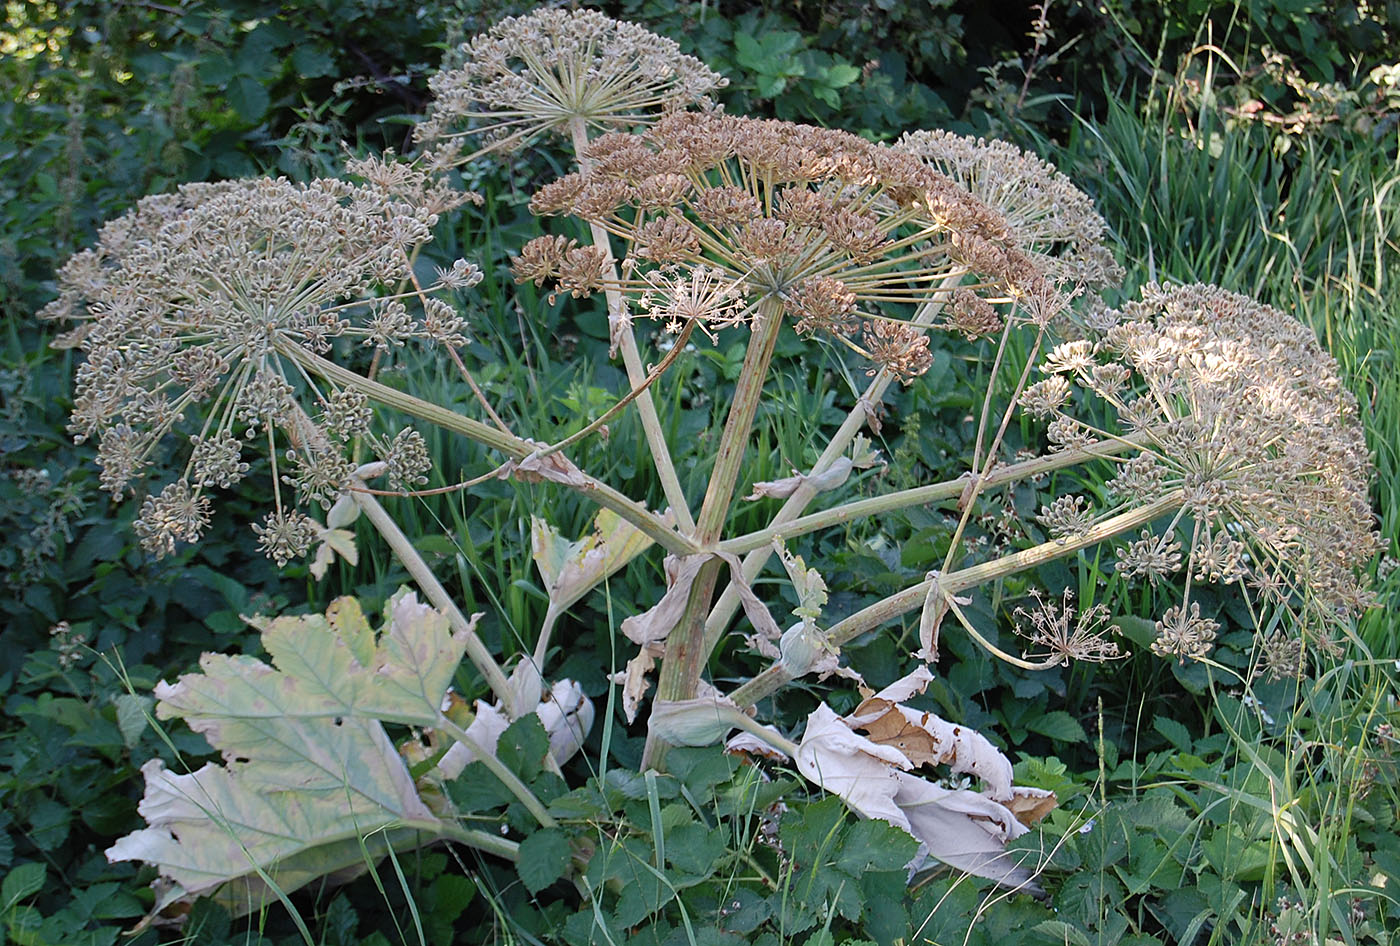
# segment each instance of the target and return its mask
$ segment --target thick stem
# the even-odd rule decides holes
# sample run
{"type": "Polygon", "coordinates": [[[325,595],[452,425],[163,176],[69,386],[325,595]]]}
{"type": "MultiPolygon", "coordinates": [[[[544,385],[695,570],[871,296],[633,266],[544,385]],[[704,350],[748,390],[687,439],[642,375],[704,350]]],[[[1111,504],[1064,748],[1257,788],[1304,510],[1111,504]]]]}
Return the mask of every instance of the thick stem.
{"type": "Polygon", "coordinates": [[[770,294],[761,300],[754,314],[749,342],[704,499],[697,520],[695,537],[703,547],[717,540],[728,514],[762,392],[783,319],[782,303],[770,294]]]}
{"type": "MultiPolygon", "coordinates": [[[[695,524],[679,481],[650,391],[645,389],[646,374],[635,338],[628,320],[625,301],[617,290],[609,289],[604,292],[609,312],[610,334],[617,338],[629,384],[633,390],[642,389],[635,401],[646,439],[664,493],[681,531],[688,534],[694,531],[695,524]]],[[[607,282],[617,284],[619,280],[607,232],[599,223],[589,222],[593,246],[605,251],[607,258],[604,275],[607,282]]],[[[570,119],[570,131],[576,155],[582,168],[584,152],[588,143],[586,125],[581,117],[570,119]]]]}
{"type": "MultiPolygon", "coordinates": [[[[538,450],[540,446],[440,406],[374,381],[294,345],[278,347],[279,353],[298,363],[308,371],[336,384],[359,391],[382,404],[498,450],[515,460],[525,459],[538,450]]],[[[655,513],[593,477],[581,472],[581,483],[569,485],[599,505],[612,510],[669,551],[681,554],[694,554],[700,547],[692,540],[675,532],[655,513]]]]}
{"type": "MultiPolygon", "coordinates": [[[[485,831],[462,828],[453,824],[447,823],[440,826],[422,826],[430,833],[439,833],[444,839],[454,841],[503,858],[514,862],[518,860],[519,843],[485,831]]],[[[414,828],[415,824],[410,822],[404,826],[414,828]]]]}
{"type": "MultiPolygon", "coordinates": [[[[694,534],[699,543],[710,544],[717,538],[726,520],[783,317],[780,301],[770,296],[759,302],[752,326],[748,347],[694,534]]],[[[722,562],[714,558],[702,567],[694,583],[683,617],[667,637],[665,651],[658,677],[656,700],[685,700],[693,697],[710,651],[705,626],[722,562]]],[[[666,752],[665,745],[649,735],[643,765],[661,766],[666,752]]]]}
{"type": "MultiPolygon", "coordinates": [[[[867,607],[832,626],[827,633],[832,646],[839,646],[891,619],[921,607],[935,581],[943,593],[950,595],[1032,568],[1090,547],[1180,508],[1183,502],[1183,492],[1177,490],[1148,504],[1101,521],[1084,532],[1066,539],[1052,541],[988,562],[944,574],[912,586],[867,607]]],[[[790,682],[794,677],[779,664],[775,664],[732,693],[731,698],[742,707],[752,705],[790,682]]]]}
{"type": "MultiPolygon", "coordinates": [[[[352,488],[349,493],[356,505],[384,539],[432,605],[445,614],[454,631],[464,637],[467,656],[486,680],[491,690],[501,702],[511,720],[517,717],[513,693],[505,675],[458,607],[400,528],[371,494],[352,488]]],[[[354,485],[362,485],[357,479],[354,485]]]]}
{"type": "MultiPolygon", "coordinates": [[[[876,375],[836,432],[808,475],[814,477],[825,471],[843,455],[857,434],[868,422],[867,412],[876,408],[896,376],[883,367],[876,375]]],[[[803,483],[784,503],[772,520],[766,537],[760,543],[730,550],[736,553],[748,552],[743,562],[742,573],[746,581],[752,582],[765,565],[772,554],[771,541],[776,535],[801,534],[779,531],[778,527],[798,519],[818,492],[814,488],[803,483]]],[[[707,620],[706,634],[712,648],[739,607],[738,588],[731,582],[722,594],[707,620]]],[[[943,279],[930,297],[921,304],[910,324],[917,329],[927,328],[943,307],[943,294],[961,281],[966,271],[958,269],[943,279]]]]}

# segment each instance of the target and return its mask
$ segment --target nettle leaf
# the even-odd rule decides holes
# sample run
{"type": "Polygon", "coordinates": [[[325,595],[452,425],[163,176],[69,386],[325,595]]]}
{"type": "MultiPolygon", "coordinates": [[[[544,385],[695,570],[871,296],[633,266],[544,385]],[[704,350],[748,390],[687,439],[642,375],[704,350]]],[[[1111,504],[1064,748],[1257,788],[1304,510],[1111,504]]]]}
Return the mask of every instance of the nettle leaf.
{"type": "Polygon", "coordinates": [[[570,864],[571,850],[567,837],[563,831],[551,828],[537,831],[521,841],[516,867],[519,876],[531,894],[536,894],[564,876],[570,864]]]}
{"type": "Polygon", "coordinates": [[[445,617],[403,592],[389,602],[384,630],[376,636],[355,601],[343,597],[325,614],[255,621],[274,666],[249,657],[204,654],[199,672],[156,687],[158,719],[182,718],[223,755],[224,762],[179,775],[154,758],[142,767],[147,787],[138,808],[149,826],[122,838],[106,852],[110,861],[137,860],[152,863],[173,887],[157,899],[157,907],[209,895],[237,915],[258,909],[270,899],[330,873],[344,879],[367,868],[390,848],[416,847],[432,839],[444,825],[420,797],[404,761],[382,723],[432,724],[464,651],[464,637],[451,634],[445,617]]]}

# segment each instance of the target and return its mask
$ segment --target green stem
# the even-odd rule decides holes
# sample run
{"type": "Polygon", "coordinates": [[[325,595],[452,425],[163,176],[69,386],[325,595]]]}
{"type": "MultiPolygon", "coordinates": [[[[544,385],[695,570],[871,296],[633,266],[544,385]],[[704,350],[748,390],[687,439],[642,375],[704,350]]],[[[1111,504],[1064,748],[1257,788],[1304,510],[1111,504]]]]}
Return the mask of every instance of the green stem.
{"type": "Polygon", "coordinates": [[[714,543],[718,538],[728,514],[751,430],[783,319],[782,303],[771,294],[759,301],[754,315],[749,342],[704,499],[697,520],[695,537],[702,546],[714,543]]]}
{"type": "Polygon", "coordinates": [[[557,823],[548,812],[545,806],[518,777],[512,772],[493,754],[488,752],[481,746],[463,729],[455,724],[445,714],[440,714],[435,727],[444,732],[471,751],[475,759],[500,780],[510,793],[515,796],[543,827],[554,827],[557,823]]]}
{"type": "MultiPolygon", "coordinates": [[[[369,379],[295,345],[285,345],[278,348],[279,353],[297,363],[308,371],[343,387],[355,389],[382,404],[493,448],[516,460],[525,459],[537,451],[540,446],[445,408],[369,379]]],[[[693,554],[701,549],[693,540],[674,531],[657,515],[613,488],[580,471],[583,483],[572,487],[599,505],[612,510],[669,551],[681,554],[693,554]]]]}
{"type": "MultiPolygon", "coordinates": [[[[432,829],[446,839],[455,841],[514,862],[518,860],[519,843],[489,832],[476,829],[467,829],[451,824],[446,824],[432,829]]],[[[409,823],[405,827],[416,827],[415,823],[409,823]]],[[[425,824],[424,830],[429,830],[425,824]]]]}
{"type": "MultiPolygon", "coordinates": [[[[774,538],[791,538],[833,526],[905,508],[954,498],[966,491],[971,481],[967,475],[959,478],[850,502],[719,542],[717,547],[719,551],[737,554],[770,548],[774,538]]],[[[1127,438],[1122,440],[1097,444],[1086,450],[1068,450],[997,468],[982,480],[982,490],[991,489],[1028,478],[1066,468],[1095,459],[1119,455],[1132,449],[1141,449],[1141,438],[1127,438]]]]}
{"type": "MultiPolygon", "coordinates": [[[[357,506],[384,539],[432,605],[445,614],[455,633],[463,636],[467,656],[486,680],[491,690],[502,703],[508,717],[514,720],[517,716],[513,692],[505,675],[456,604],[407,537],[371,493],[353,487],[348,493],[357,506]]],[[[364,485],[357,477],[353,485],[364,485]]]]}
{"type": "MultiPolygon", "coordinates": [[[[867,423],[867,410],[873,410],[895,378],[893,373],[882,367],[850,412],[808,474],[814,477],[825,471],[843,455],[856,435],[867,423]]],[[[773,554],[772,539],[778,535],[797,534],[781,531],[777,528],[797,519],[817,494],[816,488],[803,484],[788,498],[770,523],[769,529],[752,536],[764,535],[763,539],[755,544],[727,550],[738,554],[747,553],[742,566],[742,573],[746,581],[752,582],[773,554]]],[[[707,640],[712,648],[740,606],[737,586],[730,582],[707,619],[706,630],[707,640]]],[[[943,307],[943,292],[957,286],[965,274],[966,269],[958,269],[948,275],[920,305],[910,325],[917,329],[927,328],[943,307]]]]}
{"type": "MultiPolygon", "coordinates": [[[[759,303],[752,322],[750,339],[697,524],[695,537],[701,544],[714,543],[726,520],[783,317],[780,301],[769,295],[759,303]]],[[[711,648],[707,645],[706,622],[722,562],[716,558],[703,565],[694,583],[683,616],[667,638],[656,690],[656,700],[681,700],[693,697],[711,648]]],[[[643,761],[644,766],[661,767],[666,753],[665,744],[649,735],[643,761]]]]}
{"type": "MultiPolygon", "coordinates": [[[[1184,497],[1180,489],[1147,504],[1101,521],[1078,535],[1041,544],[1005,557],[944,574],[912,586],[867,607],[832,626],[827,633],[832,646],[839,646],[893,618],[921,607],[935,581],[943,593],[950,595],[1032,568],[1090,547],[1180,508],[1184,497]]],[[[787,684],[794,678],[781,664],[774,664],[732,693],[731,698],[741,706],[750,706],[787,684]]]]}
{"type": "MultiPolygon", "coordinates": [[[[635,401],[644,433],[664,493],[682,533],[693,533],[695,526],[685,495],[678,478],[652,397],[645,384],[647,373],[643,365],[633,331],[627,321],[626,302],[616,289],[606,289],[605,296],[610,316],[610,335],[615,320],[622,322],[616,332],[629,384],[634,391],[641,389],[635,401]]],[[[599,223],[589,221],[592,244],[607,254],[605,278],[608,283],[616,285],[619,279],[607,232],[599,223]]],[[[570,120],[569,126],[575,152],[581,166],[588,141],[586,124],[582,118],[576,116],[570,120]]]]}

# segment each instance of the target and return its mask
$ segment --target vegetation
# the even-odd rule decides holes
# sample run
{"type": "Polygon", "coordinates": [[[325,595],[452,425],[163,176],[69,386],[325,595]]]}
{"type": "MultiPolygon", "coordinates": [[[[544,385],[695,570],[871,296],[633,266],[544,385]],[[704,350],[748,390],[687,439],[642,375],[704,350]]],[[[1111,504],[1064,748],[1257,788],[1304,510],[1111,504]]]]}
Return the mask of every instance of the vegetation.
{"type": "Polygon", "coordinates": [[[602,16],[553,11],[510,22],[470,1],[406,5],[240,3],[9,5],[0,38],[0,291],[7,345],[0,381],[6,632],[0,667],[0,938],[18,943],[380,943],[1392,943],[1400,909],[1396,524],[1400,508],[1397,252],[1396,12],[1374,4],[1046,4],[999,23],[979,4],[618,4],[602,16]]]}

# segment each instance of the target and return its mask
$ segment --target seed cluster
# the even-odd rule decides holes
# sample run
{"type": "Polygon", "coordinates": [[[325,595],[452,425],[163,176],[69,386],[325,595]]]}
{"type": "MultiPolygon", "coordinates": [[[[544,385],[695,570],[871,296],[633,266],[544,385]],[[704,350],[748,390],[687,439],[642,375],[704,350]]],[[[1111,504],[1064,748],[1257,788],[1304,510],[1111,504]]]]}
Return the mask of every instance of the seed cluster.
{"type": "MultiPolygon", "coordinates": [[[[408,254],[431,238],[435,206],[456,203],[417,172],[398,171],[375,159],[351,167],[366,184],[320,179],[304,185],[270,178],[183,187],[176,194],[144,199],[132,212],[104,228],[97,246],[74,257],[60,273],[61,295],[45,314],[81,322],[68,339],[85,350],[88,359],[79,370],[71,428],[78,440],[97,437],[102,487],[121,497],[155,460],[161,442],[172,435],[188,442],[188,454],[178,478],[144,501],[137,529],[143,545],[160,556],[200,537],[210,518],[209,488],[234,486],[250,469],[243,448],[254,438],[265,440],[273,463],[274,510],[257,532],[270,555],[282,562],[305,551],[316,535],[304,514],[286,511],[280,484],[293,485],[299,503],[329,506],[347,481],[352,466],[338,443],[369,434],[369,408],[361,394],[314,381],[288,356],[300,349],[323,356],[350,341],[384,355],[412,338],[455,346],[464,343],[464,323],[449,304],[418,291],[394,291],[413,282],[408,254]]],[[[425,464],[421,445],[402,435],[388,442],[367,438],[402,484],[420,482],[425,464]]],[[[470,287],[481,278],[475,266],[459,260],[429,290],[470,287]]]]}
{"type": "Polygon", "coordinates": [[[544,132],[561,131],[576,117],[593,129],[616,130],[650,122],[659,113],[693,106],[728,82],[696,59],[682,54],[676,43],[630,23],[613,20],[592,10],[545,10],[507,19],[457,48],[456,63],[429,79],[434,101],[427,119],[417,127],[417,140],[432,145],[441,163],[458,162],[464,137],[483,136],[495,148],[519,148],[544,132]]]}
{"type": "MultiPolygon", "coordinates": [[[[589,147],[584,171],[566,175],[537,191],[531,209],[542,215],[574,215],[601,225],[629,247],[620,284],[603,286],[590,260],[574,259],[568,242],[544,236],[527,245],[514,267],[519,280],[554,280],[564,289],[611,288],[649,300],[645,310],[673,320],[675,310],[691,311],[687,296],[678,296],[673,306],[658,304],[658,271],[683,273],[698,266],[733,286],[729,293],[748,303],[742,314],[726,307],[721,320],[728,325],[752,314],[763,299],[777,300],[802,332],[824,332],[908,382],[929,366],[928,339],[875,307],[915,305],[941,292],[947,296],[968,271],[975,275],[960,291],[969,296],[979,287],[1004,300],[1031,293],[1044,278],[1035,263],[1017,249],[1007,221],[954,182],[911,155],[881,147],[847,133],[791,123],[700,113],[664,117],[642,134],[604,134],[589,147]]],[[[960,330],[995,327],[1000,322],[965,302],[947,324],[960,330]]]]}
{"type": "Polygon", "coordinates": [[[1005,217],[1019,249],[1055,279],[1097,287],[1116,285],[1125,274],[1104,242],[1108,227],[1094,207],[1091,199],[1048,162],[1007,142],[971,138],[940,130],[907,132],[892,148],[914,155],[930,167],[963,185],[970,193],[1005,217]]]}
{"type": "MultiPolygon", "coordinates": [[[[1121,573],[1156,579],[1186,567],[1187,599],[1160,620],[1157,652],[1192,658],[1208,652],[1217,628],[1189,598],[1191,581],[1230,583],[1247,580],[1266,604],[1295,609],[1304,632],[1317,646],[1332,647],[1328,631],[1340,618],[1365,607],[1371,598],[1358,574],[1379,546],[1368,495],[1371,466],[1354,398],[1343,386],[1335,363],[1304,324],[1277,310],[1212,286],[1171,287],[1147,286],[1140,300],[1100,315],[1104,329],[1093,338],[1065,342],[1047,354],[1044,370],[1113,407],[1122,432],[1103,432],[1069,416],[1071,390],[1049,379],[1027,390],[1026,408],[1105,440],[1132,435],[1142,444],[1142,451],[1122,460],[1107,489],[1123,505],[1140,505],[1171,494],[1181,495],[1181,509],[1166,535],[1145,531],[1118,555],[1121,573]],[[1178,524],[1191,541],[1185,551],[1175,535],[1178,524]]],[[[1047,509],[1052,527],[1081,529],[1089,525],[1066,508],[1047,509]]]]}

